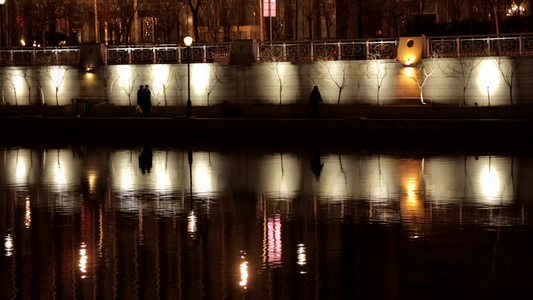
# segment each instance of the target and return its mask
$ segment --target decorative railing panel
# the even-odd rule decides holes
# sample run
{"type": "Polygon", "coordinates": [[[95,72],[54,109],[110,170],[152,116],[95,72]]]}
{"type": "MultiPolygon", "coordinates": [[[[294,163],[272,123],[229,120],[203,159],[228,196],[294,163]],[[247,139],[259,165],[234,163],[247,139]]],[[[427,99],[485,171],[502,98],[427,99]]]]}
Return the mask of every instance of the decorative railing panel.
{"type": "Polygon", "coordinates": [[[291,43],[269,42],[259,43],[257,50],[257,61],[284,61],[295,62],[310,61],[333,60],[352,60],[369,59],[373,58],[378,59],[387,59],[394,58],[396,54],[397,40],[362,40],[360,41],[319,42],[306,41],[291,43]]]}
{"type": "MultiPolygon", "coordinates": [[[[160,46],[138,46],[134,47],[120,46],[108,46],[106,52],[106,64],[120,64],[124,63],[137,64],[143,64],[148,63],[152,64],[161,63],[183,63],[187,58],[187,47],[179,45],[164,45],[160,46]]],[[[191,51],[190,62],[202,62],[225,61],[229,61],[230,43],[225,44],[201,45],[194,45],[190,47],[191,51]]]]}
{"type": "Polygon", "coordinates": [[[352,60],[367,59],[367,45],[369,45],[365,42],[344,42],[346,43],[341,43],[341,55],[342,59],[348,60],[352,60]]]}
{"type": "Polygon", "coordinates": [[[0,65],[11,66],[38,65],[77,65],[79,62],[80,47],[48,47],[46,48],[12,48],[0,50],[0,65]]]}
{"type": "Polygon", "coordinates": [[[495,56],[504,56],[533,55],[533,35],[525,34],[521,35],[505,35],[473,36],[445,37],[429,37],[427,40],[427,57],[434,53],[441,57],[453,57],[460,56],[464,57],[495,56]]]}

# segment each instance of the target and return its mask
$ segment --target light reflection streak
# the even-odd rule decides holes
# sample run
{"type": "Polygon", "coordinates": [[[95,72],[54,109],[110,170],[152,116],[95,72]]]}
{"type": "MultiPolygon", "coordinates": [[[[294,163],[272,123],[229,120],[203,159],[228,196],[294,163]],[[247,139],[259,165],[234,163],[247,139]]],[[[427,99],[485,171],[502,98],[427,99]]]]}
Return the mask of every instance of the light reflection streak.
{"type": "Polygon", "coordinates": [[[83,241],[79,252],[80,254],[80,258],[79,263],[78,265],[81,273],[81,277],[82,279],[86,278],[87,268],[87,263],[88,259],[86,245],[83,241]]]}
{"type": "Polygon", "coordinates": [[[31,213],[30,196],[26,197],[25,206],[25,211],[24,224],[26,228],[30,228],[31,224],[31,213]]]}
{"type": "Polygon", "coordinates": [[[268,219],[267,231],[268,241],[268,260],[269,264],[273,267],[278,267],[281,265],[282,253],[282,244],[281,233],[282,235],[281,226],[281,218],[280,214],[276,214],[269,218],[268,219]]]}
{"type": "Polygon", "coordinates": [[[479,64],[480,70],[477,80],[479,87],[480,92],[486,96],[490,97],[491,94],[495,92],[498,85],[499,84],[500,72],[492,59],[485,59],[479,64]]]}
{"type": "MultiPolygon", "coordinates": [[[[302,267],[304,267],[305,266],[307,262],[306,253],[306,246],[303,244],[301,243],[297,245],[297,264],[302,267]]],[[[299,274],[303,274],[307,273],[307,272],[303,270],[299,272],[301,273],[299,274]]]]}
{"type": "Polygon", "coordinates": [[[89,188],[89,192],[93,194],[95,193],[97,177],[97,176],[98,175],[90,173],[88,178],[89,188]]]}
{"type": "Polygon", "coordinates": [[[201,193],[208,193],[213,191],[213,183],[211,178],[211,174],[209,164],[209,158],[199,154],[195,156],[195,163],[193,172],[194,176],[194,184],[196,192],[201,193]]]}
{"type": "Polygon", "coordinates": [[[14,246],[13,241],[13,237],[11,233],[8,233],[5,238],[4,242],[5,254],[6,257],[9,257],[13,255],[14,246]]]}
{"type": "Polygon", "coordinates": [[[190,235],[194,235],[197,231],[197,217],[195,214],[194,210],[191,210],[191,211],[188,216],[187,221],[188,219],[188,232],[192,234],[190,235]]]}
{"type": "MultiPolygon", "coordinates": [[[[195,91],[204,91],[209,84],[209,81],[211,77],[212,68],[214,68],[214,64],[191,64],[191,97],[194,90],[195,91]]],[[[197,105],[199,104],[194,104],[197,105]]]]}
{"type": "Polygon", "coordinates": [[[242,251],[240,252],[244,255],[241,255],[241,259],[243,260],[239,267],[240,271],[240,280],[239,285],[245,289],[247,289],[248,279],[249,275],[248,268],[248,261],[245,260],[245,257],[246,253],[242,251]]]}
{"type": "Polygon", "coordinates": [[[168,189],[170,185],[170,177],[167,169],[164,164],[164,163],[160,162],[156,162],[154,165],[156,177],[156,189],[164,191],[168,189]]]}

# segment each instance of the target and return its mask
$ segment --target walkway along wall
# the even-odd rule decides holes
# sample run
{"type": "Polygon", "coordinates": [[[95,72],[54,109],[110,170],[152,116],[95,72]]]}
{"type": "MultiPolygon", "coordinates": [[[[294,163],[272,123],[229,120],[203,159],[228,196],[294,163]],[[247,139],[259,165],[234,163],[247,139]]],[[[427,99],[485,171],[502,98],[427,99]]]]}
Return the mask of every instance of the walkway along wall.
{"type": "MultiPolygon", "coordinates": [[[[510,89],[512,85],[512,104],[528,104],[533,102],[533,58],[528,57],[512,58],[485,57],[481,58],[448,58],[423,60],[420,66],[406,67],[393,60],[338,61],[303,63],[271,62],[257,63],[251,66],[233,66],[215,63],[211,64],[197,63],[191,64],[191,98],[193,106],[211,106],[225,102],[230,105],[307,105],[308,96],[315,84],[319,86],[325,105],[413,105],[422,104],[419,86],[422,87],[424,103],[431,105],[497,106],[511,104],[510,89]]],[[[65,105],[71,103],[71,99],[82,98],[103,101],[107,99],[109,104],[117,106],[135,105],[138,86],[142,84],[150,84],[152,92],[152,102],[157,106],[183,106],[187,99],[187,64],[152,64],[148,65],[124,65],[102,66],[90,72],[62,66],[34,67],[5,67],[0,69],[2,104],[17,105],[65,105]]]]}

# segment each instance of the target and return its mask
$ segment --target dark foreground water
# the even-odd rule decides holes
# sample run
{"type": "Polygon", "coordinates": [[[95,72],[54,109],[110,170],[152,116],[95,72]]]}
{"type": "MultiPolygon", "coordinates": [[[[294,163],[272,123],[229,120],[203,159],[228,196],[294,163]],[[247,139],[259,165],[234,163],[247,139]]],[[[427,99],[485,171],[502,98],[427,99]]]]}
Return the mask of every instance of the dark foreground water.
{"type": "Polygon", "coordinates": [[[481,151],[428,151],[424,152],[362,149],[336,150],[320,148],[234,147],[230,148],[200,147],[195,148],[145,147],[54,146],[50,147],[0,147],[0,234],[3,241],[0,259],[0,299],[524,299],[533,297],[533,154],[481,151]]]}

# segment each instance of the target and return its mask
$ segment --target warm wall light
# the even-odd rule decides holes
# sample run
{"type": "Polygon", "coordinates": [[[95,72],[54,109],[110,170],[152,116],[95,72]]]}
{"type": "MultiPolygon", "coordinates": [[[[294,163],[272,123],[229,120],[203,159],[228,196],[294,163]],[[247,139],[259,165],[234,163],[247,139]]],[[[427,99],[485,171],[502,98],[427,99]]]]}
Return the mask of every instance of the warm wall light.
{"type": "Polygon", "coordinates": [[[396,60],[406,66],[410,66],[415,64],[419,62],[423,58],[425,41],[425,35],[420,37],[401,37],[398,43],[397,53],[396,60]]]}

